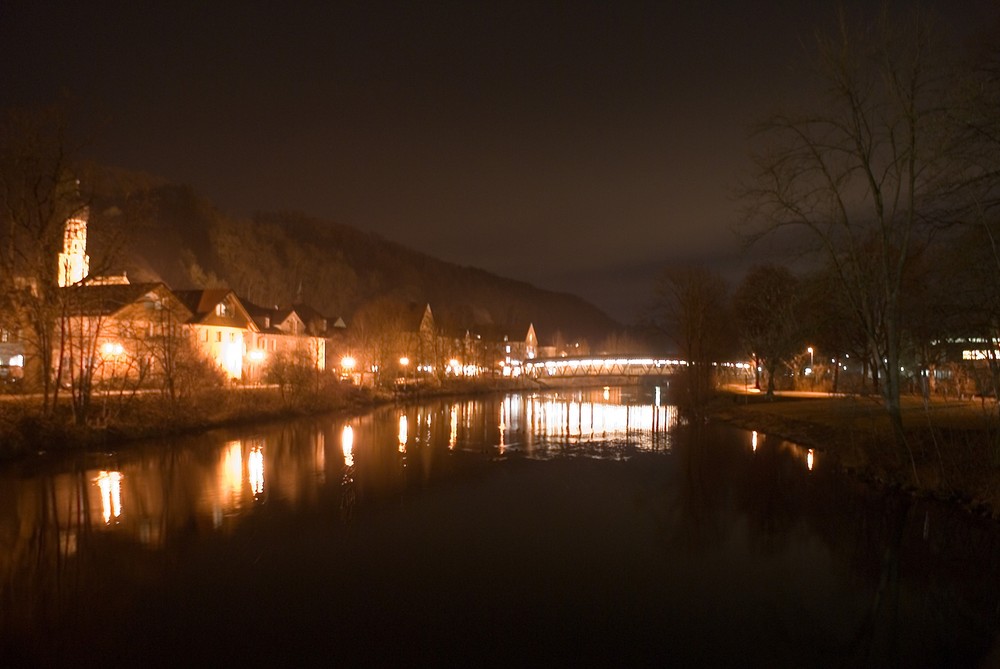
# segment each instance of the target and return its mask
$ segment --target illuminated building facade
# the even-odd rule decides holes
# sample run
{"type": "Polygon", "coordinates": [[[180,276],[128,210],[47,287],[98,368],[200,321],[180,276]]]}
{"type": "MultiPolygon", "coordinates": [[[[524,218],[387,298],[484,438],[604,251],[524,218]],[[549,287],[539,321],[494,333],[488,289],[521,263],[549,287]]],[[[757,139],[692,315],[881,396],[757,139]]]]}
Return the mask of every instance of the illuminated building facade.
{"type": "Polygon", "coordinates": [[[63,250],[58,257],[58,286],[65,287],[80,283],[89,275],[89,257],[86,252],[87,242],[87,227],[89,215],[88,209],[84,207],[80,212],[70,217],[65,221],[63,250]]]}
{"type": "Polygon", "coordinates": [[[188,322],[193,338],[204,355],[215,363],[231,379],[244,379],[244,368],[251,366],[247,354],[259,329],[251,316],[235,293],[228,288],[174,291],[178,298],[193,314],[188,322]]]}

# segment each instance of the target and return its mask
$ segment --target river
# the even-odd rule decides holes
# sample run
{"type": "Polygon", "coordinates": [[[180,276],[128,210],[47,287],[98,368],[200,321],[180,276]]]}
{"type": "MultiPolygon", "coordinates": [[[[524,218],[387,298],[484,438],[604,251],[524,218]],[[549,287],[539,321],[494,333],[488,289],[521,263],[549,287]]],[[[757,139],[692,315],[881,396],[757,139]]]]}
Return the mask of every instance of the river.
{"type": "Polygon", "coordinates": [[[942,504],[869,487],[839,472],[818,453],[769,436],[721,426],[688,425],[680,421],[665,389],[637,387],[431,400],[346,418],[312,418],[132,445],[117,452],[38,457],[0,470],[0,665],[137,665],[507,665],[518,663],[613,665],[818,667],[867,666],[991,666],[1000,659],[1000,527],[942,504]]]}

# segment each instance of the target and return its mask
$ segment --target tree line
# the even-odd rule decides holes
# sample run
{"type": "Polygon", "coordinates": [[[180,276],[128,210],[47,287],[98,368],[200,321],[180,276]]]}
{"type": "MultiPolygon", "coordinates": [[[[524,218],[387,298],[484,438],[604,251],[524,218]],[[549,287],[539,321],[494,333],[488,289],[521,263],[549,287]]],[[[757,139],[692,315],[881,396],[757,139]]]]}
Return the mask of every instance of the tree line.
{"type": "Polygon", "coordinates": [[[846,354],[862,366],[868,387],[879,393],[898,437],[902,438],[900,397],[914,382],[925,394],[933,381],[928,372],[945,363],[947,343],[963,340],[983,355],[976,392],[996,395],[1000,385],[997,350],[1000,346],[1000,216],[1000,54],[995,39],[983,39],[971,47],[944,34],[933,16],[917,10],[897,15],[886,7],[855,16],[839,11],[829,31],[819,33],[807,50],[808,79],[814,86],[797,103],[755,125],[752,135],[753,164],[739,189],[743,210],[738,231],[749,245],[779,239],[792,253],[795,264],[757,266],[729,296],[724,280],[705,269],[670,269],[658,280],[656,304],[659,323],[670,328],[683,351],[694,361],[735,353],[754,358],[770,391],[790,360],[811,345],[838,371],[846,354]]]}

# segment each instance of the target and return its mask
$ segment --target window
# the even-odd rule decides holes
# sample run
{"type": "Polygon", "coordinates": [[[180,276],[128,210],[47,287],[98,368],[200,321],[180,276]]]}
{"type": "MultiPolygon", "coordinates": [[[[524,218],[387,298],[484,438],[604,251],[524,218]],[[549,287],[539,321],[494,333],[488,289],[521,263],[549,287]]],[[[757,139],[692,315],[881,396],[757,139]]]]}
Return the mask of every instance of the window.
{"type": "Polygon", "coordinates": [[[204,342],[208,342],[209,340],[209,333],[208,329],[203,331],[203,336],[202,338],[204,342]]]}
{"type": "Polygon", "coordinates": [[[215,308],[215,314],[220,317],[228,317],[232,315],[232,310],[227,302],[224,301],[217,304],[215,308]]]}
{"type": "Polygon", "coordinates": [[[233,332],[230,332],[229,335],[229,341],[231,342],[235,342],[236,339],[235,334],[237,333],[233,332]]]}
{"type": "Polygon", "coordinates": [[[222,340],[222,332],[220,331],[216,331],[216,336],[215,341],[217,342],[221,342],[222,340]]]}

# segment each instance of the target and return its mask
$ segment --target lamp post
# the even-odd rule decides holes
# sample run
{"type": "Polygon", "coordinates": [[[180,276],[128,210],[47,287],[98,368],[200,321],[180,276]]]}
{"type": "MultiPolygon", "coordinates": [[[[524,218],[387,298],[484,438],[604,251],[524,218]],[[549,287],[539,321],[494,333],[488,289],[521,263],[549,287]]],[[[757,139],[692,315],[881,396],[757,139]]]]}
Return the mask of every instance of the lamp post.
{"type": "Polygon", "coordinates": [[[807,348],[807,352],[809,353],[810,357],[810,374],[814,363],[814,350],[811,346],[807,348]]]}

